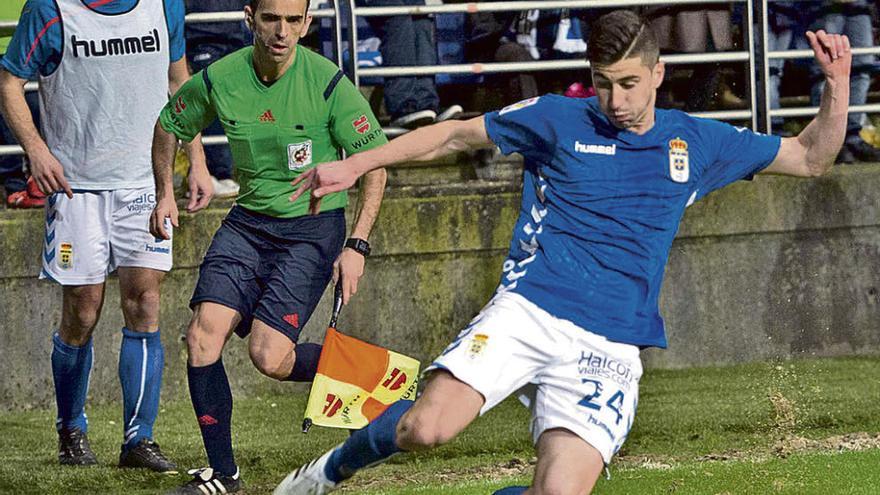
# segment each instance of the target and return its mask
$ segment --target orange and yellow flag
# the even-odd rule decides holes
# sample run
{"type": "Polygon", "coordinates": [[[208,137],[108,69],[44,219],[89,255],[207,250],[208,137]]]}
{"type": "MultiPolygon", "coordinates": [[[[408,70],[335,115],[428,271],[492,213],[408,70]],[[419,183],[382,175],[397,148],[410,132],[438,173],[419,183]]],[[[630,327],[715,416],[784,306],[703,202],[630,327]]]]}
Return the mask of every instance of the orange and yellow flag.
{"type": "Polygon", "coordinates": [[[306,422],[322,426],[353,429],[363,428],[397,400],[415,400],[420,362],[412,358],[360,340],[342,333],[331,327],[327,331],[305,414],[306,422]]]}

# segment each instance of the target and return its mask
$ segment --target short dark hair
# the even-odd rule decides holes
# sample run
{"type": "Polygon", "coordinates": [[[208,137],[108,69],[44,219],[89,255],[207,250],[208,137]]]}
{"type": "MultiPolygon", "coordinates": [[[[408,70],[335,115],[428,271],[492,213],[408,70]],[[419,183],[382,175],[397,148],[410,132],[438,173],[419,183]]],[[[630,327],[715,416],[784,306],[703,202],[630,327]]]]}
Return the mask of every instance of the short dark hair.
{"type": "Polygon", "coordinates": [[[645,20],[630,10],[616,10],[602,16],[592,25],[587,48],[587,58],[591,65],[610,65],[627,58],[639,56],[645,65],[652,67],[656,64],[659,58],[659,48],[655,35],[645,20]]]}
{"type": "MultiPolygon", "coordinates": [[[[249,0],[249,5],[252,12],[256,12],[257,9],[260,3],[260,0],[249,0]]],[[[306,12],[308,12],[310,5],[310,0],[306,0],[306,12]]]]}

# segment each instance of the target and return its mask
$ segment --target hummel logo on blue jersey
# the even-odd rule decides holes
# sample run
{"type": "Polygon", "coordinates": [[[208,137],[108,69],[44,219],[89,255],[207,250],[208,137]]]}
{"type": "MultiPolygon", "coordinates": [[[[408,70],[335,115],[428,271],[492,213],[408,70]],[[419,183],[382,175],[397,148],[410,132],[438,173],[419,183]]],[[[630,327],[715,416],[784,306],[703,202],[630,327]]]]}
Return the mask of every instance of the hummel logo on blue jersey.
{"type": "Polygon", "coordinates": [[[616,144],[608,145],[584,144],[577,141],[575,143],[575,151],[581,153],[599,154],[612,156],[616,154],[616,144]]]}

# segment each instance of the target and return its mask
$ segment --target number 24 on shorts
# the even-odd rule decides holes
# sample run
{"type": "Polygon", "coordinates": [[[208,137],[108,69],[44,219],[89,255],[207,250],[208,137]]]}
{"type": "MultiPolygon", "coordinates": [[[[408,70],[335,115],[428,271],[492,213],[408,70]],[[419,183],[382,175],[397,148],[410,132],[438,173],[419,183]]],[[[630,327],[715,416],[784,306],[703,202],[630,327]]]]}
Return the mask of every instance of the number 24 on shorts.
{"type": "MultiPolygon", "coordinates": [[[[594,385],[595,389],[593,393],[585,396],[582,400],[578,402],[578,405],[597,411],[602,410],[602,404],[593,401],[599,398],[603,390],[602,383],[596,380],[582,378],[582,384],[591,383],[594,385]]],[[[605,406],[609,407],[616,415],[615,424],[618,424],[623,417],[620,411],[625,397],[623,392],[618,390],[605,402],[605,406]]]]}

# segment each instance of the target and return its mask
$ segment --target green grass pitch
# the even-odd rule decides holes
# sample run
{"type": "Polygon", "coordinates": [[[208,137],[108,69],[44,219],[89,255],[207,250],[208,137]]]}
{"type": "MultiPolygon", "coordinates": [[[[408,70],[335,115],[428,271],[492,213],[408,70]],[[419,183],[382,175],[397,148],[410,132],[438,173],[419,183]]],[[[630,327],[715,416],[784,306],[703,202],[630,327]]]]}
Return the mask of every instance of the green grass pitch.
{"type": "MultiPolygon", "coordinates": [[[[869,358],[801,360],[729,367],[647,372],[641,383],[639,409],[631,436],[611,467],[611,480],[600,480],[595,494],[877,494],[880,487],[880,358],[869,358]]],[[[527,430],[528,412],[510,399],[475,423],[455,441],[432,452],[397,456],[385,465],[363,472],[344,485],[343,493],[386,494],[488,494],[509,484],[528,484],[534,467],[534,453],[527,430]]],[[[119,405],[89,407],[90,440],[102,464],[91,468],[62,468],[56,464],[53,410],[0,413],[0,494],[158,494],[187,480],[185,475],[170,476],[115,468],[121,434],[119,405]]],[[[246,486],[245,494],[266,494],[291,470],[344,439],[348,433],[314,427],[306,436],[298,431],[306,398],[301,393],[237,400],[234,415],[234,443],[246,486]]],[[[163,450],[184,469],[205,466],[205,458],[191,406],[185,401],[165,401],[155,432],[163,450]]]]}

